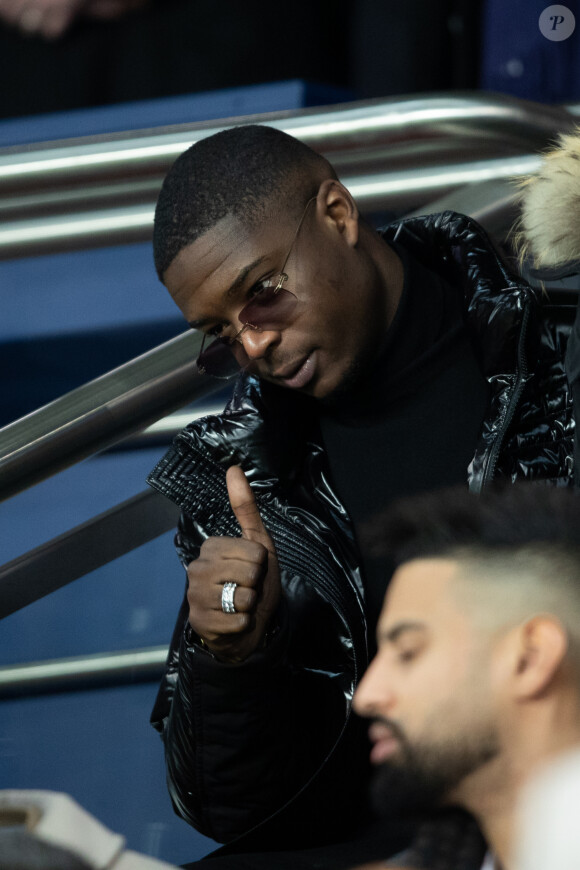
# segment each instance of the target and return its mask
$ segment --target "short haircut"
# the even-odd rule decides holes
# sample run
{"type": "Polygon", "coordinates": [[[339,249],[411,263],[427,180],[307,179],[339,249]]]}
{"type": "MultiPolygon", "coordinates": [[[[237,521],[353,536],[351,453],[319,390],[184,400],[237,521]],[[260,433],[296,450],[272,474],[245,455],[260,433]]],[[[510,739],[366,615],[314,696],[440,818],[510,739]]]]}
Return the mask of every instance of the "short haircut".
{"type": "Polygon", "coordinates": [[[513,553],[524,548],[547,549],[569,553],[578,563],[580,584],[580,495],[576,489],[524,482],[491,487],[476,497],[465,487],[454,487],[400,500],[374,523],[369,540],[373,549],[388,552],[397,564],[419,558],[448,558],[460,551],[513,553]]]}
{"type": "Polygon", "coordinates": [[[164,181],[157,204],[154,223],[153,243],[155,266],[161,281],[169,266],[181,250],[209,230],[221,219],[230,214],[253,227],[265,219],[275,197],[280,208],[298,212],[316,192],[322,180],[337,177],[328,161],[299,140],[277,129],[261,125],[246,125],[234,127],[198,141],[178,157],[164,181]]]}
{"type": "Polygon", "coordinates": [[[476,497],[464,487],[456,487],[402,500],[396,504],[373,524],[367,543],[375,553],[389,554],[397,566],[418,559],[447,559],[458,561],[460,583],[454,587],[462,606],[468,608],[477,622],[493,632],[526,619],[536,613],[550,613],[560,620],[567,630],[571,654],[580,667],[580,496],[577,490],[534,483],[520,483],[489,490],[476,497]]]}

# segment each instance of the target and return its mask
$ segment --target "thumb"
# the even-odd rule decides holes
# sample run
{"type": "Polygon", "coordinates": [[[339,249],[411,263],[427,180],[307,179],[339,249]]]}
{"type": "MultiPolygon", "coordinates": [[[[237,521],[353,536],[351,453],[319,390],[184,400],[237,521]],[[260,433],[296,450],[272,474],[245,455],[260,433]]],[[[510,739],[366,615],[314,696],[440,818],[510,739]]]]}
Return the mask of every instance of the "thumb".
{"type": "Polygon", "coordinates": [[[244,472],[240,466],[232,466],[227,469],[226,479],[230,504],[242,531],[242,535],[245,539],[261,543],[273,550],[273,545],[267,530],[262,521],[256,502],[254,494],[248,482],[244,472]]]}

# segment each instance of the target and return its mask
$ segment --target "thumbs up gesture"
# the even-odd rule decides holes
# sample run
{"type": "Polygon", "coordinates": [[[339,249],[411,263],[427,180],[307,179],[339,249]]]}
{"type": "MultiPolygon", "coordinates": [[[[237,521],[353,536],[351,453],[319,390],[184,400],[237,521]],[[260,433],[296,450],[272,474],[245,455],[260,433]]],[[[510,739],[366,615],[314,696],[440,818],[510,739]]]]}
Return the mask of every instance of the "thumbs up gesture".
{"type": "Polygon", "coordinates": [[[210,537],[202,545],[198,559],[188,565],[188,582],[189,624],[205,644],[220,660],[240,663],[261,645],[281,595],[279,567],[274,544],[262,521],[253,493],[242,469],[235,465],[228,469],[226,477],[230,504],[242,530],[242,538],[210,537]]]}

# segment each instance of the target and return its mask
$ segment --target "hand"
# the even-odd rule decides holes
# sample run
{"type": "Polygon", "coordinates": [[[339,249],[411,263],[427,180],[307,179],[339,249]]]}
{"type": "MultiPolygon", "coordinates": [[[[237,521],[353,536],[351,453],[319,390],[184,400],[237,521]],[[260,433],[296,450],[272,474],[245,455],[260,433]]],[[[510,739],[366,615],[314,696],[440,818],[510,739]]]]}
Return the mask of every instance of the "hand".
{"type": "Polygon", "coordinates": [[[230,504],[242,530],[242,538],[210,537],[202,545],[198,559],[189,564],[187,571],[189,582],[188,596],[190,625],[211,651],[223,661],[242,662],[262,644],[270,621],[279,604],[281,588],[278,560],[273,542],[261,519],[253,493],[241,468],[233,465],[228,470],[226,479],[230,504]],[[234,592],[235,613],[224,613],[222,609],[222,590],[225,582],[234,582],[238,584],[234,592]]]}

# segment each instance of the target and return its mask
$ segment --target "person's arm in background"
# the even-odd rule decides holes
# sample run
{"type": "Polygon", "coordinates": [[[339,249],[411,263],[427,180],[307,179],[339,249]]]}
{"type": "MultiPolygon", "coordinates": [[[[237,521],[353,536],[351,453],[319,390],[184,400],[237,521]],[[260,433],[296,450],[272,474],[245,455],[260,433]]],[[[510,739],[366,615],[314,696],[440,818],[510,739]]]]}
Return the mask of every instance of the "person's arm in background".
{"type": "Polygon", "coordinates": [[[19,30],[26,35],[38,35],[47,39],[57,39],[64,35],[77,18],[83,17],[104,20],[116,19],[145,5],[150,0],[0,0],[0,19],[19,30]]]}

